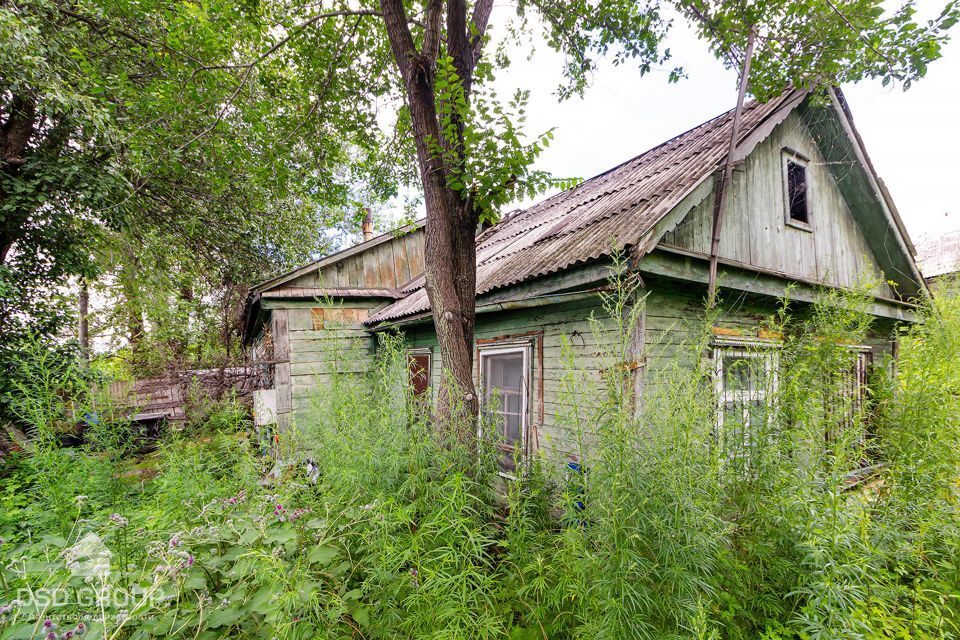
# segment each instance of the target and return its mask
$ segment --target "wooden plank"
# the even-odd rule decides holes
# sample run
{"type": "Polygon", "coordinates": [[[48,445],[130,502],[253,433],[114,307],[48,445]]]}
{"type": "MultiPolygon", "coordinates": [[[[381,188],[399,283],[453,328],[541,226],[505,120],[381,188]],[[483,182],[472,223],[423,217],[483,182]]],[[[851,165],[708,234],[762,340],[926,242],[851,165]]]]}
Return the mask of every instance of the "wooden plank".
{"type": "Polygon", "coordinates": [[[278,309],[271,314],[271,330],[274,346],[274,350],[273,359],[282,361],[289,357],[288,310],[278,309]]]}

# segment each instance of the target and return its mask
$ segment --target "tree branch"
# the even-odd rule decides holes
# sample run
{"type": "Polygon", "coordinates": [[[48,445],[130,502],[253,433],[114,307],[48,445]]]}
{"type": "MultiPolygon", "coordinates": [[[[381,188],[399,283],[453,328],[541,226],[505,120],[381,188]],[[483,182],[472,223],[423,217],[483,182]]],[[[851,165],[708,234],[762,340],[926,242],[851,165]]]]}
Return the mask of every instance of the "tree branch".
{"type": "Polygon", "coordinates": [[[826,0],[827,5],[836,13],[852,32],[854,32],[861,41],[872,51],[886,62],[891,76],[895,76],[893,60],[875,47],[863,34],[847,17],[831,0],[826,0]]]}
{"type": "MultiPolygon", "coordinates": [[[[237,87],[217,114],[216,118],[212,124],[195,135],[185,143],[178,147],[176,151],[181,151],[197,140],[213,131],[220,123],[248,81],[253,69],[312,24],[324,19],[343,16],[358,16],[381,15],[373,10],[359,9],[357,10],[342,10],[320,13],[299,24],[284,37],[282,38],[251,62],[239,65],[218,65],[207,69],[217,68],[224,69],[231,68],[244,69],[244,73],[237,87]]],[[[191,75],[191,79],[200,71],[205,70],[201,67],[191,75]]]]}
{"type": "Polygon", "coordinates": [[[153,42],[143,38],[127,30],[108,24],[101,23],[90,17],[72,10],[57,2],[53,5],[61,14],[85,24],[96,33],[102,36],[107,32],[115,34],[145,49],[161,49],[182,58],[196,62],[200,61],[196,58],[174,48],[162,42],[153,42]]]}
{"type": "Polygon", "coordinates": [[[318,110],[322,103],[328,91],[335,73],[338,68],[348,43],[355,37],[362,17],[357,17],[352,30],[341,42],[333,58],[333,63],[328,68],[321,89],[304,118],[289,134],[283,141],[283,144],[287,144],[293,137],[309,120],[318,110]]]}
{"type": "Polygon", "coordinates": [[[447,0],[447,51],[453,57],[455,70],[463,83],[465,93],[469,96],[470,83],[473,67],[472,52],[466,28],[466,0],[447,0]]]}
{"type": "Polygon", "coordinates": [[[441,36],[443,5],[443,0],[429,0],[425,13],[424,38],[423,46],[421,54],[430,61],[436,61],[439,54],[439,47],[441,36]]]}
{"type": "Polygon", "coordinates": [[[2,163],[9,167],[19,167],[26,162],[24,155],[27,145],[34,133],[36,120],[36,101],[31,97],[26,97],[20,94],[15,94],[12,99],[9,110],[9,116],[0,129],[3,138],[0,142],[2,146],[2,163]]]}
{"type": "Polygon", "coordinates": [[[471,21],[473,27],[470,34],[470,40],[472,52],[474,66],[480,57],[484,36],[488,27],[490,17],[492,12],[493,0],[477,0],[472,16],[471,21]]]}
{"type": "Polygon", "coordinates": [[[380,0],[381,7],[388,37],[393,53],[404,80],[408,83],[412,73],[416,48],[409,27],[402,0],[380,0]]]}

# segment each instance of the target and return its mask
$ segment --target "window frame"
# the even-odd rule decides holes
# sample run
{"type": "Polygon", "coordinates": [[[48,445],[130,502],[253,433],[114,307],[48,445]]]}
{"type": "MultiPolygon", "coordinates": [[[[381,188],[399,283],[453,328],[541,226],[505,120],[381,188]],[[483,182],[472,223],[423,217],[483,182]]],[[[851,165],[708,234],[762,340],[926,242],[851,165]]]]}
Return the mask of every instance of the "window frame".
{"type": "Polygon", "coordinates": [[[426,356],[428,359],[428,364],[426,368],[426,392],[432,392],[433,384],[432,376],[433,360],[433,347],[420,347],[416,348],[410,348],[405,351],[408,359],[408,373],[409,369],[410,359],[419,356],[426,356]]]}
{"type": "MultiPolygon", "coordinates": [[[[485,392],[486,388],[486,371],[485,362],[492,356],[522,353],[521,380],[520,449],[524,459],[528,459],[531,425],[532,421],[531,386],[533,375],[533,340],[504,340],[477,345],[478,357],[478,393],[479,399],[477,436],[483,438],[483,413],[485,403],[488,399],[485,392]]],[[[497,473],[505,478],[514,479],[515,475],[505,471],[501,470],[497,473]]],[[[516,449],[512,447],[508,448],[504,445],[499,446],[504,453],[515,453],[516,449]]]]}
{"type": "MultiPolygon", "coordinates": [[[[713,358],[713,367],[716,416],[714,420],[713,435],[717,446],[726,449],[724,427],[724,420],[727,402],[740,403],[744,408],[744,412],[748,414],[750,402],[763,401],[768,410],[766,418],[768,428],[774,417],[776,393],[779,389],[780,375],[779,366],[781,342],[761,339],[742,339],[715,339],[711,346],[711,354],[713,358]],[[743,390],[726,390],[725,385],[723,359],[730,356],[745,358],[756,358],[764,360],[764,373],[767,379],[772,381],[771,387],[760,390],[753,389],[743,390]]],[[[741,452],[725,451],[726,462],[732,462],[740,457],[745,457],[749,466],[750,449],[755,446],[752,426],[746,421],[743,426],[746,431],[740,447],[747,447],[741,452]]]]}
{"type": "Polygon", "coordinates": [[[814,232],[814,213],[812,209],[812,195],[811,172],[809,171],[810,159],[806,156],[790,148],[783,148],[781,154],[781,164],[784,204],[784,220],[786,225],[801,230],[809,232],[814,232]],[[806,222],[791,217],[790,194],[791,196],[789,168],[790,162],[803,168],[805,180],[805,202],[807,217],[806,222]]]}
{"type": "MultiPolygon", "coordinates": [[[[850,426],[854,416],[862,410],[868,400],[867,393],[869,389],[869,377],[875,362],[875,356],[873,348],[868,345],[850,345],[846,347],[855,355],[854,363],[849,373],[853,374],[847,379],[853,384],[844,387],[843,392],[850,392],[849,396],[844,396],[841,400],[849,398],[849,404],[846,415],[841,418],[848,423],[840,428],[846,428],[850,426]]],[[[867,421],[862,425],[863,429],[859,436],[859,442],[864,443],[870,436],[867,421]]],[[[830,428],[824,436],[828,442],[836,439],[830,428]]]]}

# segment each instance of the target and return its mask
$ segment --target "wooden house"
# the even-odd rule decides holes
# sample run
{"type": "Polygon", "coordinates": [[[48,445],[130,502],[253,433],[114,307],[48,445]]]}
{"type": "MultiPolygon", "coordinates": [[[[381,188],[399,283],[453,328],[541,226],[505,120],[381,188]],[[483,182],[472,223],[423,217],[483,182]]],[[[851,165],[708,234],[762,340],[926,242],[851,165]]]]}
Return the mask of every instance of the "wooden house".
{"type": "Polygon", "coordinates": [[[955,229],[944,233],[934,233],[921,237],[917,243],[917,253],[918,265],[927,283],[934,292],[938,292],[945,283],[955,287],[957,274],[960,273],[960,230],[955,229]]]}
{"type": "MultiPolygon", "coordinates": [[[[725,113],[608,171],[526,209],[513,212],[477,236],[476,378],[483,399],[496,395],[507,441],[525,450],[563,448],[567,435],[557,426],[558,392],[563,371],[560,356],[565,335],[580,366],[597,368],[607,333],[591,331],[589,315],[601,311],[598,292],[610,275],[615,249],[630,258],[624,267],[641,275],[646,300],[631,342],[634,386],[641,394],[645,378],[676,356],[672,346],[688,338],[692,319],[703,310],[719,169],[727,155],[733,112],[725,113]]],[[[812,302],[824,287],[856,289],[869,279],[876,335],[859,348],[858,380],[873,359],[894,349],[895,324],[914,319],[913,300],[926,294],[909,237],[888,194],[870,162],[841,93],[832,90],[825,101],[796,90],[765,103],[750,103],[744,110],[719,252],[719,283],[724,293],[713,346],[719,367],[770,341],[760,328],[789,287],[792,300],[812,302]]],[[[423,279],[423,230],[414,224],[398,233],[377,237],[253,288],[248,309],[247,342],[275,365],[274,387],[279,422],[293,420],[332,370],[357,371],[369,366],[377,331],[402,331],[419,375],[415,383],[424,391],[437,389],[442,369],[423,279]]]]}

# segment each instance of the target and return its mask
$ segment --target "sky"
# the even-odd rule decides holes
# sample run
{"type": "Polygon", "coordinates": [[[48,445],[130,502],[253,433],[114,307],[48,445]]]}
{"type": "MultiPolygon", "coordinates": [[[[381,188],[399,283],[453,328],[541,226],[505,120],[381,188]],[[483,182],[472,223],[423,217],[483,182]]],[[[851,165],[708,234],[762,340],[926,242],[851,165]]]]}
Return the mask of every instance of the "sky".
{"type": "MultiPolygon", "coordinates": [[[[584,97],[559,103],[554,92],[560,82],[561,59],[548,50],[538,50],[529,62],[523,52],[514,52],[512,69],[498,77],[496,89],[503,96],[518,86],[531,89],[527,128],[532,135],[555,126],[555,139],[536,164],[559,177],[588,178],[616,165],[735,106],[737,89],[737,73],[724,69],[695,34],[678,20],[668,39],[673,58],[671,65],[683,66],[688,77],[673,85],[667,82],[667,68],[657,69],[644,76],[633,66],[602,63],[584,97]]],[[[960,163],[955,155],[960,147],[960,26],[954,40],[945,47],[943,58],[932,64],[926,76],[904,93],[901,88],[883,88],[878,80],[842,87],[869,155],[889,189],[911,235],[916,241],[927,235],[960,228],[960,197],[955,187],[960,181],[960,163]]],[[[919,15],[929,15],[942,9],[942,0],[918,0],[919,15]]]]}

